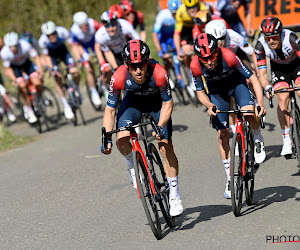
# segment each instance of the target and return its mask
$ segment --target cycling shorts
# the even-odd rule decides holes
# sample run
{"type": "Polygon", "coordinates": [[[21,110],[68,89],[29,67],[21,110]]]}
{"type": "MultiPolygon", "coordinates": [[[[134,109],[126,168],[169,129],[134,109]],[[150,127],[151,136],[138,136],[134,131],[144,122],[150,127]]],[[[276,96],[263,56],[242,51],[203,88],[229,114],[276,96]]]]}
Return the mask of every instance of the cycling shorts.
{"type": "MultiPolygon", "coordinates": [[[[254,107],[254,103],[253,96],[250,90],[248,85],[245,83],[241,83],[234,88],[227,91],[223,91],[218,94],[211,94],[209,95],[211,102],[217,106],[219,110],[223,111],[227,111],[230,110],[230,97],[233,96],[235,100],[235,101],[239,106],[241,108],[248,105],[253,105],[254,107]]],[[[216,118],[215,121],[216,126],[216,130],[225,129],[229,127],[229,114],[223,113],[219,113],[216,118]]]]}
{"type": "Polygon", "coordinates": [[[32,74],[32,73],[36,71],[36,66],[33,62],[28,59],[27,59],[24,64],[18,66],[11,64],[11,66],[14,72],[16,78],[22,77],[23,76],[23,72],[25,72],[28,76],[32,74]]]}
{"type": "MultiPolygon", "coordinates": [[[[127,95],[125,95],[117,115],[117,128],[123,127],[127,125],[133,125],[138,124],[141,118],[142,113],[150,113],[157,122],[159,121],[162,101],[157,100],[157,102],[154,99],[152,104],[151,102],[151,105],[141,105],[143,104],[138,105],[134,99],[127,95]],[[157,103],[157,105],[153,104],[157,103]]],[[[172,122],[171,117],[164,129],[165,136],[164,139],[171,140],[172,136],[172,122]]]]}
{"type": "Polygon", "coordinates": [[[183,26],[183,28],[181,34],[181,46],[188,44],[193,45],[193,38],[192,33],[193,27],[189,27],[183,26]]]}
{"type": "Polygon", "coordinates": [[[160,41],[161,47],[163,52],[165,53],[169,53],[170,49],[173,51],[175,51],[175,47],[173,39],[173,37],[169,38],[168,39],[163,41],[161,39],[160,41]]]}
{"type": "Polygon", "coordinates": [[[63,61],[68,68],[73,67],[75,66],[75,62],[73,58],[65,46],[66,45],[64,45],[60,47],[52,50],[49,49],[49,57],[50,55],[52,60],[53,66],[58,66],[59,62],[59,60],[63,61]]]}
{"type": "Polygon", "coordinates": [[[297,58],[296,60],[289,64],[281,64],[275,63],[271,61],[271,81],[273,86],[275,90],[281,87],[288,87],[290,86],[292,82],[290,81],[294,80],[296,84],[300,82],[300,59],[297,58]]]}

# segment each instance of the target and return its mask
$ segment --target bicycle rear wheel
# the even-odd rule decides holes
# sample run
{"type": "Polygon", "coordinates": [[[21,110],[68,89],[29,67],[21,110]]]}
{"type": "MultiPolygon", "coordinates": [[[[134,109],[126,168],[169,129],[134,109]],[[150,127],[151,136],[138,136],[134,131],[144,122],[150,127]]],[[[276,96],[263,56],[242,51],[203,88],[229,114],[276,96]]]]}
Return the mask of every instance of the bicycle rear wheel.
{"type": "Polygon", "coordinates": [[[232,142],[231,155],[231,164],[230,168],[231,170],[230,175],[231,173],[230,179],[231,199],[232,205],[232,209],[235,216],[239,216],[240,214],[241,209],[242,205],[243,189],[243,183],[242,168],[243,160],[242,139],[240,134],[236,132],[234,135],[232,142]]]}
{"type": "Polygon", "coordinates": [[[247,205],[251,205],[253,201],[254,191],[254,187],[255,175],[254,166],[255,162],[254,155],[254,144],[252,131],[250,128],[249,133],[249,138],[247,139],[248,143],[248,147],[247,150],[248,152],[246,162],[246,171],[244,179],[245,187],[245,196],[247,205]]]}
{"type": "Polygon", "coordinates": [[[78,90],[75,90],[74,93],[76,105],[76,109],[78,110],[81,117],[81,118],[83,125],[86,125],[86,122],[84,117],[83,112],[81,108],[80,99],[79,100],[80,96],[79,98],[80,95],[78,90]]]}
{"type": "Polygon", "coordinates": [[[150,184],[148,173],[146,168],[142,160],[142,158],[139,152],[135,151],[133,153],[133,159],[135,174],[137,182],[137,184],[141,199],[144,210],[149,224],[154,235],[157,239],[161,239],[162,238],[161,229],[161,225],[158,212],[155,195],[154,195],[152,190],[150,184]]]}
{"type": "Polygon", "coordinates": [[[296,106],[294,110],[292,116],[293,114],[293,132],[292,134],[294,146],[296,150],[296,156],[298,161],[299,167],[300,165],[300,113],[298,107],[296,106]]]}
{"type": "Polygon", "coordinates": [[[160,156],[154,144],[150,143],[149,142],[148,149],[148,150],[151,156],[149,160],[150,160],[150,164],[152,165],[154,173],[153,177],[155,184],[155,186],[158,190],[158,194],[160,194],[159,201],[159,205],[164,218],[166,222],[170,227],[174,227],[175,225],[175,218],[173,218],[170,214],[169,197],[169,193],[170,191],[168,182],[160,156]]]}
{"type": "Polygon", "coordinates": [[[177,98],[178,102],[180,105],[184,105],[185,102],[182,90],[180,90],[178,86],[176,74],[173,65],[170,65],[170,67],[168,71],[169,78],[170,84],[171,86],[171,82],[172,80],[174,87],[173,85],[172,91],[174,91],[177,98]]]}

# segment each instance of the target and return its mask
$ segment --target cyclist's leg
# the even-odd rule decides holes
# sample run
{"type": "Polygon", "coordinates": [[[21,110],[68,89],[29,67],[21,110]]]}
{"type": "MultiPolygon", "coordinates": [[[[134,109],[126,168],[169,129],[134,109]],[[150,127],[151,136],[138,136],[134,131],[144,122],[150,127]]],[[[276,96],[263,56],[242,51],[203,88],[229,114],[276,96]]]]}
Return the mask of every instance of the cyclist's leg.
{"type": "Polygon", "coordinates": [[[69,69],[69,71],[72,75],[75,83],[79,86],[80,78],[80,76],[78,68],[73,58],[67,49],[64,49],[63,54],[62,53],[61,57],[63,61],[67,66],[69,69]]]}
{"type": "MultiPolygon", "coordinates": [[[[295,86],[299,87],[300,85],[300,59],[298,59],[296,60],[297,64],[294,66],[294,62],[293,65],[291,68],[293,68],[294,69],[292,75],[292,79],[294,79],[295,86]]],[[[296,91],[296,92],[298,96],[299,98],[300,96],[300,91],[296,91]]]]}
{"type": "Polygon", "coordinates": [[[24,66],[24,69],[26,73],[29,77],[32,83],[35,87],[40,95],[42,94],[42,80],[38,77],[38,73],[35,68],[35,66],[32,62],[28,60],[24,66]]]}
{"type": "Polygon", "coordinates": [[[248,40],[248,37],[247,32],[241,20],[236,23],[231,23],[229,24],[232,29],[244,37],[245,40],[248,40]]]}

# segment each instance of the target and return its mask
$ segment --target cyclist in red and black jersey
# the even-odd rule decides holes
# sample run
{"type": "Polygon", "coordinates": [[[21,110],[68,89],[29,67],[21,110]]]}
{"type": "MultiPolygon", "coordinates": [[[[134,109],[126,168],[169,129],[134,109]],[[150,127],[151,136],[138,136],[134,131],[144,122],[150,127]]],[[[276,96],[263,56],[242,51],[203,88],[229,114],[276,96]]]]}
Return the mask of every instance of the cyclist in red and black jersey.
{"type": "Polygon", "coordinates": [[[138,11],[137,12],[134,8],[133,2],[128,0],[122,0],[120,3],[120,5],[123,9],[124,10],[123,14],[123,18],[130,22],[133,26],[135,30],[139,25],[141,40],[146,41],[146,33],[144,21],[144,16],[142,12],[138,11]]]}
{"type": "MultiPolygon", "coordinates": [[[[296,86],[300,86],[300,40],[295,33],[287,29],[282,29],[282,23],[277,17],[268,17],[263,20],[260,26],[263,36],[260,37],[256,45],[255,50],[257,58],[259,74],[261,83],[265,90],[267,98],[270,98],[268,90],[272,88],[272,97],[274,94],[273,89],[277,90],[281,88],[288,88],[290,85],[292,80],[294,80],[296,86]],[[267,68],[266,57],[270,57],[271,67],[271,84],[269,83],[267,75],[267,68]]],[[[291,141],[289,133],[290,122],[289,115],[289,93],[277,93],[278,105],[277,112],[283,139],[283,145],[281,155],[287,155],[292,154],[292,150],[291,141]]],[[[300,96],[299,92],[296,93],[300,96]]]]}
{"type": "MultiPolygon", "coordinates": [[[[218,113],[213,112],[214,105],[220,110],[229,110],[230,104],[229,105],[230,97],[233,96],[235,100],[242,110],[254,110],[254,103],[252,95],[248,85],[246,82],[246,78],[251,81],[257,98],[258,104],[261,108],[260,114],[256,113],[259,117],[265,114],[263,98],[263,94],[259,80],[245,64],[231,51],[225,48],[218,48],[218,42],[213,35],[203,33],[194,41],[194,50],[196,54],[190,65],[196,87],[198,97],[200,102],[208,108],[207,114],[216,116],[216,128],[218,132],[219,144],[219,150],[223,163],[227,177],[227,181],[224,194],[224,198],[231,198],[229,187],[230,175],[229,177],[230,155],[228,119],[228,114],[218,113]],[[205,78],[209,93],[206,95],[202,76],[205,78]]],[[[260,124],[253,114],[249,114],[245,117],[249,123],[254,135],[255,146],[254,155],[256,163],[262,163],[266,156],[264,148],[263,138],[259,128],[260,124]]]]}
{"type": "MultiPolygon", "coordinates": [[[[150,54],[150,50],[147,44],[140,40],[135,39],[126,43],[122,54],[125,64],[120,66],[116,71],[111,79],[110,86],[109,95],[103,118],[103,126],[108,131],[113,130],[115,119],[116,108],[120,97],[121,89],[126,91],[117,115],[117,128],[129,125],[134,125],[138,123],[141,117],[142,113],[150,113],[158,123],[162,137],[156,136],[160,151],[164,159],[164,165],[170,188],[170,212],[171,216],[176,216],[181,214],[183,209],[178,191],[178,161],[173,148],[172,139],[172,123],[171,116],[173,108],[173,102],[167,74],[166,70],[153,59],[149,58],[150,54]]],[[[135,188],[136,186],[135,175],[133,167],[133,161],[132,146],[130,143],[130,134],[128,130],[117,133],[117,147],[121,154],[126,158],[132,182],[135,188]]],[[[109,139],[108,149],[104,149],[103,144],[101,147],[101,152],[107,154],[111,154],[112,144],[109,139]]]]}

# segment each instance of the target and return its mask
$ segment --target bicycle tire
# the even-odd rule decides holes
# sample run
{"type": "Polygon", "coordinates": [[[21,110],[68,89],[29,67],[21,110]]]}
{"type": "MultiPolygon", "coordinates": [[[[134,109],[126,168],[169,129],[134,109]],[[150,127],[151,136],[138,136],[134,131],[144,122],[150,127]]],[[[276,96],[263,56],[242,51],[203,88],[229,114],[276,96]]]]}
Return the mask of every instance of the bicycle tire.
{"type": "Polygon", "coordinates": [[[235,216],[239,216],[240,214],[241,209],[242,205],[243,189],[243,179],[242,172],[243,156],[241,136],[238,132],[236,132],[233,137],[232,143],[231,154],[230,179],[231,198],[232,208],[233,212],[235,216]],[[238,148],[238,155],[236,155],[236,145],[238,148]]]}
{"type": "Polygon", "coordinates": [[[160,218],[159,217],[156,201],[155,195],[154,195],[150,186],[149,178],[147,170],[142,160],[142,158],[139,152],[135,151],[133,153],[133,162],[136,178],[137,184],[141,199],[144,210],[149,224],[152,231],[154,235],[157,239],[161,239],[162,238],[160,218]]]}
{"type": "Polygon", "coordinates": [[[174,65],[170,65],[170,68],[168,70],[168,75],[170,80],[173,81],[174,85],[174,89],[173,87],[172,91],[175,92],[176,97],[178,101],[179,105],[184,105],[184,99],[182,94],[182,90],[181,92],[178,86],[175,70],[173,66],[174,65]]]}
{"type": "Polygon", "coordinates": [[[45,86],[43,87],[42,102],[43,107],[44,105],[46,118],[50,123],[54,124],[58,122],[60,120],[61,116],[61,112],[58,101],[53,91],[49,88],[45,86]]]}
{"type": "Polygon", "coordinates": [[[76,95],[76,91],[77,91],[79,90],[75,90],[74,95],[75,93],[74,97],[75,95],[76,108],[79,112],[82,122],[85,127],[86,123],[86,122],[82,111],[80,102],[79,97],[79,93],[78,91],[78,96],[76,95]]]}
{"type": "Polygon", "coordinates": [[[246,161],[247,167],[246,166],[247,171],[246,171],[244,180],[245,186],[245,196],[247,205],[252,205],[254,193],[255,174],[254,169],[255,160],[254,157],[254,144],[252,131],[253,130],[249,129],[248,134],[249,138],[247,138],[247,146],[248,146],[247,150],[248,152],[246,161]]]}
{"type": "Polygon", "coordinates": [[[12,104],[12,106],[8,105],[6,105],[9,111],[13,114],[14,114],[17,119],[17,120],[22,121],[26,121],[25,117],[24,116],[23,106],[19,99],[16,95],[11,93],[8,91],[7,90],[6,95],[7,97],[12,104]]]}
{"type": "Polygon", "coordinates": [[[159,200],[159,205],[164,218],[169,227],[174,227],[175,225],[175,218],[170,215],[169,197],[169,193],[170,191],[168,182],[164,169],[164,167],[159,154],[154,144],[153,143],[149,143],[148,148],[148,152],[149,152],[151,156],[149,160],[150,160],[151,167],[153,168],[153,177],[155,184],[155,186],[158,190],[158,194],[160,195],[159,200]]]}
{"type": "Polygon", "coordinates": [[[296,154],[299,166],[300,166],[300,112],[298,108],[296,106],[292,113],[293,117],[293,139],[296,151],[296,154]]]}

